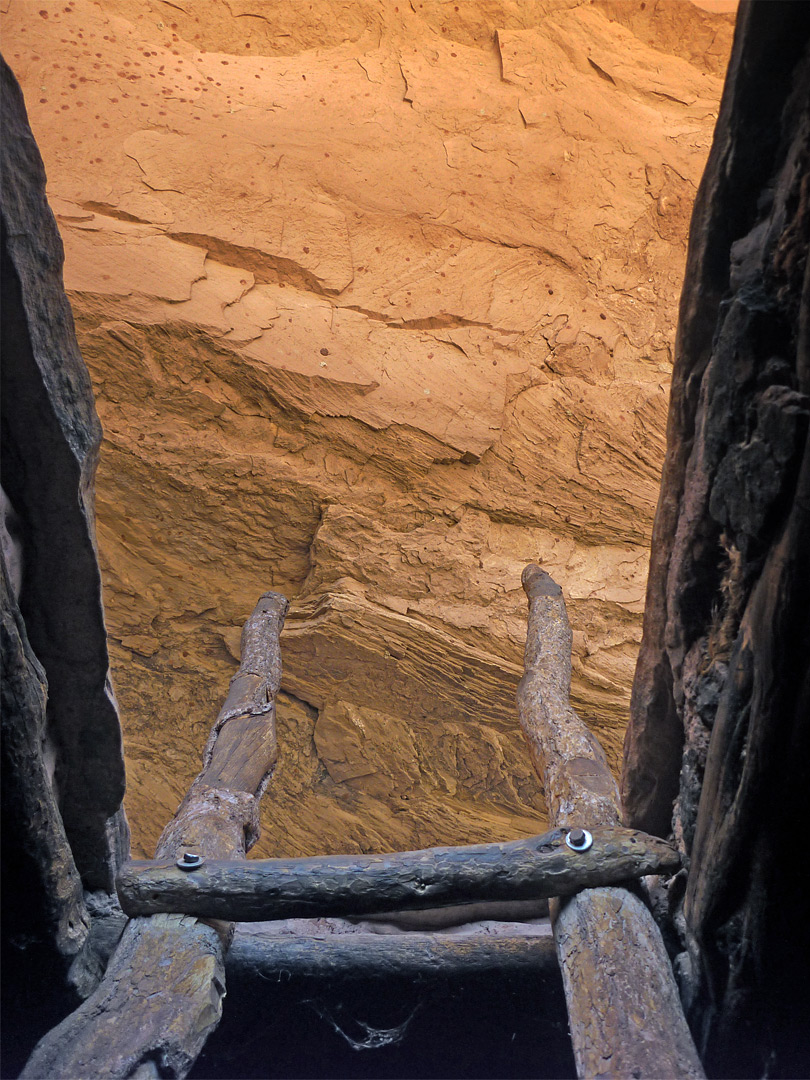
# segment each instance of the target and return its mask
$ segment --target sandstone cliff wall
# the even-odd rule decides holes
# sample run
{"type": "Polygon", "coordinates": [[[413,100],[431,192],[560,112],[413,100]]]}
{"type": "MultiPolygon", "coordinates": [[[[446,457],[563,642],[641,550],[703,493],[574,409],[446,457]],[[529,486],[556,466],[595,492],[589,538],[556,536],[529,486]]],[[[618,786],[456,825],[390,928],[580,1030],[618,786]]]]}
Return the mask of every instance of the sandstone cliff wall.
{"type": "Polygon", "coordinates": [[[115,681],[124,717],[135,853],[147,854],[198,767],[200,749],[237,658],[239,628],[261,592],[272,586],[294,598],[285,636],[279,772],[265,803],[262,854],[413,847],[535,833],[544,821],[544,803],[517,731],[514,700],[526,627],[520,572],[526,561],[540,560],[566,589],[575,635],[574,697],[617,764],[640,633],[649,538],[662,454],[676,300],[682,277],[688,217],[714,126],[732,22],[683,2],[545,2],[280,4],[249,0],[181,4],[147,0],[67,0],[62,4],[7,0],[3,48],[24,89],[67,253],[66,279],[105,432],[98,487],[98,523],[115,681]]]}

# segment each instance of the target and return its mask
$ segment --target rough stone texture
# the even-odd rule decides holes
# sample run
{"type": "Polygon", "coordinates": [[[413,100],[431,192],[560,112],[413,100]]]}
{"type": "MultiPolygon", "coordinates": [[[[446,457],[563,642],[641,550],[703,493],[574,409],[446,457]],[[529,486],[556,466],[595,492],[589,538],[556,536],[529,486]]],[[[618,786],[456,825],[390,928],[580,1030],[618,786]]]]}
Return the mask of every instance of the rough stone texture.
{"type": "Polygon", "coordinates": [[[94,546],[92,484],[101,434],[88,376],[77,347],[70,308],[62,284],[62,244],[46,200],[44,169],[26,117],[22,95],[8,67],[0,58],[0,91],[2,184],[0,274],[2,317],[1,459],[2,471],[2,558],[0,562],[0,658],[2,662],[2,913],[4,1054],[9,1068],[66,1006],[67,967],[86,945],[89,921],[82,888],[111,889],[117,863],[127,856],[127,829],[123,814],[124,768],[120,727],[108,677],[108,659],[101,599],[101,579],[94,546]]]}
{"type": "Polygon", "coordinates": [[[53,947],[62,960],[76,955],[87,936],[89,923],[80,880],[65,833],[42,748],[46,724],[47,679],[29,644],[24,623],[9,588],[5,562],[0,566],[0,591],[2,595],[2,714],[3,764],[2,813],[7,839],[4,843],[3,873],[6,883],[3,898],[4,939],[21,950],[36,939],[53,947]]]}
{"type": "Polygon", "coordinates": [[[101,434],[87,371],[77,347],[71,312],[62,283],[63,247],[45,198],[45,179],[42,162],[28,124],[22,97],[9,68],[2,65],[3,143],[2,170],[3,288],[2,487],[15,515],[19,554],[19,606],[28,639],[47,680],[47,729],[42,738],[50,746],[52,777],[71,850],[87,888],[111,887],[117,857],[107,823],[120,809],[124,784],[120,725],[110,685],[99,572],[95,547],[92,486],[101,434]]]}
{"type": "Polygon", "coordinates": [[[67,251],[68,284],[106,435],[97,495],[115,682],[124,710],[135,853],[147,854],[191,779],[220,694],[236,661],[239,628],[258,593],[273,587],[294,600],[283,639],[285,683],[278,702],[279,768],[265,806],[260,856],[402,849],[530,836],[545,824],[542,795],[520,738],[514,707],[525,629],[520,569],[539,559],[565,588],[574,632],[574,699],[617,765],[640,629],[648,541],[662,453],[672,331],[690,209],[711,136],[731,34],[731,17],[667,2],[405,2],[168,4],[152,0],[70,0],[58,5],[8,0],[4,47],[25,88],[67,251]]]}
{"type": "Polygon", "coordinates": [[[691,862],[686,889],[672,895],[686,948],[680,959],[684,991],[710,1070],[728,1076],[800,1076],[810,1069],[806,959],[810,952],[806,874],[797,864],[794,824],[808,819],[810,596],[806,557],[810,540],[810,263],[810,8],[804,4],[755,2],[743,5],[713,148],[695,208],[680,319],[665,470],[655,528],[645,626],[625,755],[624,795],[629,825],[665,833],[674,819],[675,835],[691,862]]]}

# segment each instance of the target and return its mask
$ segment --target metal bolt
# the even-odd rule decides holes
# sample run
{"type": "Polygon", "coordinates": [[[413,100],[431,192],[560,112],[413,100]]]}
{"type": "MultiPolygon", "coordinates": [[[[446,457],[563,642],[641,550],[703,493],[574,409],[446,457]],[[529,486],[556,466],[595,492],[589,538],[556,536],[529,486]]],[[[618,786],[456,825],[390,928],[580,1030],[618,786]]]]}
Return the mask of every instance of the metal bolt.
{"type": "Polygon", "coordinates": [[[566,845],[571,849],[578,852],[586,851],[593,845],[593,837],[588,831],[580,828],[574,828],[569,831],[566,837],[566,845]]]}
{"type": "Polygon", "coordinates": [[[181,858],[177,860],[176,865],[183,870],[193,870],[201,866],[204,861],[204,857],[194,853],[186,851],[181,858]]]}

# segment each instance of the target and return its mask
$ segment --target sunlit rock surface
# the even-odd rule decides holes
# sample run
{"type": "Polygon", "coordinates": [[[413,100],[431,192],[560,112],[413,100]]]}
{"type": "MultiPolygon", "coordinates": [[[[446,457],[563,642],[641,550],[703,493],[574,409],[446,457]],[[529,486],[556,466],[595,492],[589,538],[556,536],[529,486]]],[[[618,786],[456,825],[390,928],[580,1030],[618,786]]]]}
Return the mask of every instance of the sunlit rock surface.
{"type": "Polygon", "coordinates": [[[283,639],[285,673],[279,709],[280,763],[264,804],[260,855],[401,848],[535,834],[545,821],[544,801],[519,735],[514,702],[526,628],[521,567],[539,560],[565,588],[574,630],[574,697],[617,765],[639,639],[648,545],[662,456],[674,324],[691,205],[711,139],[733,19],[670,0],[420,3],[159,2],[6,0],[3,51],[22,83],[67,253],[66,278],[105,433],[96,504],[115,680],[125,728],[134,853],[148,854],[199,765],[201,748],[236,664],[240,627],[263,590],[277,588],[294,600],[283,639]]]}

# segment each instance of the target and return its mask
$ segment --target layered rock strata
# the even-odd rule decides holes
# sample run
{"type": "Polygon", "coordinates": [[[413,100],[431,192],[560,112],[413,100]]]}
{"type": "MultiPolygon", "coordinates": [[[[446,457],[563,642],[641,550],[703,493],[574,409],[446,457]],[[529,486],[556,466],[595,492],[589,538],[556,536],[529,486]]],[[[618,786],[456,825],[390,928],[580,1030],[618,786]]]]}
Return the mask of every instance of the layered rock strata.
{"type": "Polygon", "coordinates": [[[520,570],[538,559],[565,588],[574,630],[574,699],[617,765],[640,630],[648,544],[662,453],[673,327],[690,208],[712,134],[732,19],[671,2],[377,3],[290,5],[247,0],[187,5],[147,0],[70,0],[58,5],[9,0],[4,47],[25,88],[67,252],[67,282],[106,435],[98,488],[99,526],[115,681],[124,712],[135,851],[147,855],[198,767],[200,749],[238,655],[238,630],[259,594],[273,587],[294,600],[283,641],[285,677],[278,712],[281,757],[265,807],[260,855],[413,848],[534,834],[546,823],[543,799],[519,734],[514,699],[526,629],[520,570]]]}

